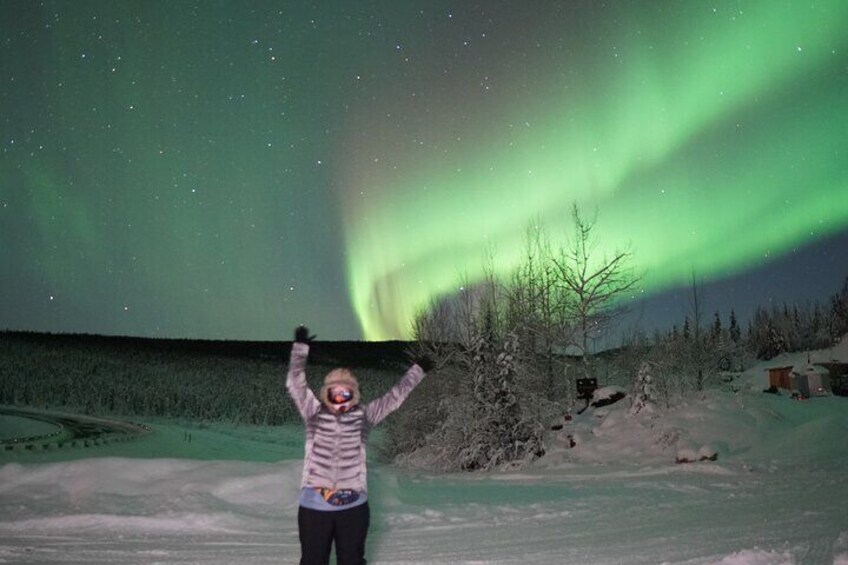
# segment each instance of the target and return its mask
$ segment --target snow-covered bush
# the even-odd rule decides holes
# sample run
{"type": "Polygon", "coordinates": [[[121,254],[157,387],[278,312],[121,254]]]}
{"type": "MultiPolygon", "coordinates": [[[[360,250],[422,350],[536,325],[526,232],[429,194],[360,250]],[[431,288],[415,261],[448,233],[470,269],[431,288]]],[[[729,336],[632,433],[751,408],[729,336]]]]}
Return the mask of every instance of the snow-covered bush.
{"type": "Polygon", "coordinates": [[[456,361],[420,385],[428,388],[408,400],[407,405],[392,418],[387,434],[389,454],[400,462],[442,470],[480,470],[527,462],[541,455],[544,449],[542,441],[547,422],[551,421],[555,410],[552,404],[538,397],[534,389],[528,385],[517,336],[509,334],[499,343],[491,333],[479,332],[472,337],[471,347],[455,357],[456,361]]]}

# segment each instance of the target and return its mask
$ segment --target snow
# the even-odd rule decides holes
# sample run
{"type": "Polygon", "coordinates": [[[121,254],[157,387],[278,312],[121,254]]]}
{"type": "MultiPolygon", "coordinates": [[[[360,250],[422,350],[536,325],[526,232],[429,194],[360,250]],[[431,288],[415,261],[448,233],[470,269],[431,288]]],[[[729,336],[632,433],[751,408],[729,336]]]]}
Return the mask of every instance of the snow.
{"type": "Polygon", "coordinates": [[[59,427],[49,423],[31,419],[8,415],[4,415],[0,414],[0,441],[26,437],[45,436],[60,431],[59,427]]]}
{"type": "MultiPolygon", "coordinates": [[[[771,362],[745,372],[739,379],[751,385],[738,392],[708,390],[679,407],[629,414],[629,399],[583,413],[551,435],[547,455],[525,469],[491,473],[431,474],[372,461],[369,472],[372,521],[368,544],[369,564],[483,563],[490,564],[542,563],[767,565],[820,563],[848,565],[848,493],[844,487],[848,458],[848,399],[833,396],[797,402],[786,395],[763,394],[754,384],[771,362]],[[680,450],[690,450],[696,461],[687,465],[674,463],[680,450]],[[568,450],[563,433],[580,439],[568,450]],[[717,454],[717,461],[700,461],[707,454],[717,454]]],[[[299,554],[296,519],[303,440],[300,426],[277,428],[217,426],[155,421],[153,433],[132,443],[40,453],[2,453],[0,462],[0,564],[298,563],[299,554]]]]}
{"type": "Polygon", "coordinates": [[[625,395],[627,391],[621,387],[612,385],[609,386],[600,387],[594,391],[591,401],[593,403],[600,401],[607,400],[611,398],[615,395],[620,393],[625,395]]]}

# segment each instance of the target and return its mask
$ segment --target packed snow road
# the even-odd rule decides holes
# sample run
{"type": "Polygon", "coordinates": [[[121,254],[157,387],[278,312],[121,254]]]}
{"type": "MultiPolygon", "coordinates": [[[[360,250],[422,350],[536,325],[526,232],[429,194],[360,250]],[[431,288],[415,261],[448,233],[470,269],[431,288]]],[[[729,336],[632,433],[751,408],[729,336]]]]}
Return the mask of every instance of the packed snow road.
{"type": "MultiPolygon", "coordinates": [[[[460,476],[420,476],[381,466],[372,468],[370,562],[392,564],[453,563],[689,563],[831,563],[848,548],[844,477],[834,472],[793,469],[730,469],[712,464],[658,468],[595,467],[514,475],[460,476]]],[[[276,463],[105,458],[31,466],[10,464],[0,468],[0,562],[41,564],[260,563],[297,563],[299,553],[296,525],[296,496],[300,470],[299,461],[276,463]]]]}

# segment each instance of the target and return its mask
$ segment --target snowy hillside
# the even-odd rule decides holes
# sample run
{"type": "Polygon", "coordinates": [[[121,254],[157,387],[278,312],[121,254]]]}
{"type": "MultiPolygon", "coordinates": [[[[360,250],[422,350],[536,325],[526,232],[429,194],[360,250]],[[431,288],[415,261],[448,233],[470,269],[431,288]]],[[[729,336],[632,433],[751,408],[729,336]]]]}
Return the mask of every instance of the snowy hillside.
{"type": "MultiPolygon", "coordinates": [[[[368,562],[378,564],[472,563],[687,564],[763,565],[821,563],[848,565],[848,493],[844,487],[848,460],[848,398],[830,397],[804,401],[762,393],[761,374],[774,361],[751,369],[739,378],[750,384],[737,394],[712,390],[669,412],[629,414],[627,400],[585,413],[551,436],[551,450],[529,470],[484,474],[428,475],[372,462],[369,498],[373,509],[368,562]],[[717,453],[717,460],[676,465],[679,453],[717,453]],[[571,434],[577,445],[568,450],[564,435],[571,434]]],[[[298,555],[296,499],[300,476],[302,441],[299,428],[193,428],[190,444],[181,428],[156,422],[155,432],[133,443],[39,454],[3,454],[0,469],[0,563],[150,564],[155,563],[297,563],[298,555]]]]}

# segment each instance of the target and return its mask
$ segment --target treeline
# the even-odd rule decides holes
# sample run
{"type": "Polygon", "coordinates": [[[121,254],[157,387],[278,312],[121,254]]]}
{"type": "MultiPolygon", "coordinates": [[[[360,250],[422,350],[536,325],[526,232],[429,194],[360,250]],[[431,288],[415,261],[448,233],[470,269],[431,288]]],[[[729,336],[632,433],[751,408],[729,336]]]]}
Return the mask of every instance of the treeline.
{"type": "Polygon", "coordinates": [[[841,289],[832,295],[826,303],[816,302],[805,305],[790,305],[786,303],[769,307],[761,305],[757,307],[744,332],[741,327],[732,309],[725,324],[719,312],[715,311],[708,324],[694,322],[689,315],[685,316],[681,327],[674,326],[667,333],[654,335],[654,344],[661,344],[666,342],[685,343],[700,336],[711,344],[721,345],[732,344],[734,349],[741,349],[747,354],[761,360],[767,360],[785,352],[822,349],[832,345],[848,332],[848,276],[841,289]]]}
{"type": "Polygon", "coordinates": [[[759,359],[769,359],[785,352],[818,349],[829,347],[848,332],[848,276],[841,289],[824,304],[816,302],[812,306],[802,307],[784,304],[780,307],[774,306],[770,309],[761,306],[755,311],[746,336],[747,346],[759,359]]]}
{"type": "Polygon", "coordinates": [[[806,306],[786,305],[757,308],[744,331],[732,309],[725,323],[717,311],[706,320],[699,306],[699,291],[694,282],[692,288],[691,311],[684,319],[681,326],[675,326],[667,332],[658,332],[651,338],[638,333],[630,338],[622,358],[629,359],[628,370],[634,374],[645,364],[644,370],[651,374],[656,400],[667,406],[673,405],[693,391],[699,391],[730,373],[743,371],[750,359],[767,360],[786,352],[823,349],[832,346],[848,332],[848,277],[842,287],[824,303],[817,302],[806,306]]]}
{"type": "MultiPolygon", "coordinates": [[[[140,340],[91,336],[60,336],[8,332],[0,334],[0,403],[78,411],[85,414],[100,415],[175,417],[206,421],[226,421],[235,423],[276,425],[300,420],[283,387],[287,366],[288,344],[276,344],[276,350],[260,347],[261,352],[204,343],[199,347],[189,347],[183,342],[160,340],[140,340]]],[[[317,389],[326,373],[344,360],[372,366],[354,368],[366,398],[381,394],[400,377],[405,366],[401,343],[358,347],[359,357],[352,350],[353,343],[315,343],[316,354],[307,369],[309,383],[317,389]],[[362,351],[386,349],[384,357],[362,355],[362,351]]]]}

